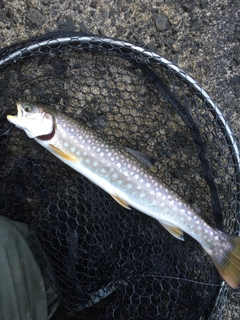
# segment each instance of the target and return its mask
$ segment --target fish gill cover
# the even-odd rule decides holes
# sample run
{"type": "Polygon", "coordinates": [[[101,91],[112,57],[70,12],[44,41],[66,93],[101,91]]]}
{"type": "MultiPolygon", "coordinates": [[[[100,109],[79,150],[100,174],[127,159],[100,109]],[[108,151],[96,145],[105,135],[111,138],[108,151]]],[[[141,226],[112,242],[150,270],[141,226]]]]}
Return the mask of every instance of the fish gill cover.
{"type": "MultiPolygon", "coordinates": [[[[0,214],[31,225],[30,240],[40,263],[50,277],[57,280],[56,284],[61,290],[62,306],[53,319],[209,319],[222,287],[222,281],[210,260],[197,242],[185,235],[185,243],[175,239],[155,220],[137,211],[124,209],[107,194],[88,180],[61,162],[29,138],[20,130],[12,130],[4,115],[16,113],[16,102],[20,100],[39,102],[57,108],[77,120],[83,121],[110,140],[144,153],[155,159],[154,173],[175,192],[195,209],[208,224],[233,234],[239,230],[239,163],[237,146],[230,129],[218,107],[196,81],[166,59],[154,53],[124,41],[76,33],[55,33],[21,42],[1,50],[0,55],[0,177],[1,181],[0,202],[0,214]]],[[[216,311],[215,318],[221,319],[221,314],[216,311]]]]}

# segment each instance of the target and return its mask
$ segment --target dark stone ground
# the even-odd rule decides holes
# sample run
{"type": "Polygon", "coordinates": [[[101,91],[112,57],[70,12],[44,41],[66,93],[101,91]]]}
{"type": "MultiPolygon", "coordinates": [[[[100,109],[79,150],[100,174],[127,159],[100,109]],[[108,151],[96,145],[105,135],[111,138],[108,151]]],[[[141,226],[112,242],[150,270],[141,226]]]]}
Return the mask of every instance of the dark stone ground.
{"type": "MultiPolygon", "coordinates": [[[[239,112],[240,90],[240,4],[239,0],[192,0],[188,1],[176,0],[98,0],[83,0],[79,1],[73,0],[14,0],[10,1],[0,0],[0,39],[2,48],[13,43],[36,35],[40,35],[50,31],[61,30],[72,30],[86,32],[124,39],[148,48],[172,60],[198,81],[223,111],[238,141],[240,137],[239,112]]],[[[229,291],[229,298],[227,304],[222,313],[222,319],[239,319],[240,309],[239,305],[240,297],[238,292],[229,291]]]]}

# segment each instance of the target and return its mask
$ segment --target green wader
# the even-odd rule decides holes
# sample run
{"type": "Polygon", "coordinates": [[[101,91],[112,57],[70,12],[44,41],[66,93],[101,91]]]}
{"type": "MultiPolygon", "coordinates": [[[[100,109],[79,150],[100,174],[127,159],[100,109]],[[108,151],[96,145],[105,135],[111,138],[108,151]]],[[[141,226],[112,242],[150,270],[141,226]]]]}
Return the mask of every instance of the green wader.
{"type": "Polygon", "coordinates": [[[51,318],[59,303],[59,298],[54,292],[47,277],[43,275],[27,241],[29,230],[26,224],[17,222],[4,217],[0,215],[0,320],[46,320],[51,318]]]}

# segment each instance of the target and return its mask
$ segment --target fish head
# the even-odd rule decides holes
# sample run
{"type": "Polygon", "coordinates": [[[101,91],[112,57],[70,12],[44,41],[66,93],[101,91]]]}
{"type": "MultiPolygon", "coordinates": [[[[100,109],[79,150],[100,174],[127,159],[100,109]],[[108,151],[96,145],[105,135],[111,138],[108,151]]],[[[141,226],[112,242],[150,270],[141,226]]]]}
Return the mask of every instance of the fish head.
{"type": "Polygon", "coordinates": [[[37,104],[29,102],[17,102],[17,110],[18,112],[16,116],[8,115],[7,116],[8,121],[12,123],[17,127],[25,131],[30,138],[34,138],[39,136],[46,135],[50,134],[54,129],[55,122],[55,118],[49,109],[37,104]]]}

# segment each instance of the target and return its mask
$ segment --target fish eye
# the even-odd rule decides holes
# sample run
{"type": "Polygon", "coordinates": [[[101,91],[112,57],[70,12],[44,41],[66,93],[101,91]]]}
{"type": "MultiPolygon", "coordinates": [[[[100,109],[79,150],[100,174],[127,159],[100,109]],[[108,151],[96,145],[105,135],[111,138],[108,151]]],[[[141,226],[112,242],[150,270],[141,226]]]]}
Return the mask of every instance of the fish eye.
{"type": "Polygon", "coordinates": [[[26,104],[23,108],[25,112],[31,112],[33,108],[34,107],[30,104],[26,104]]]}

